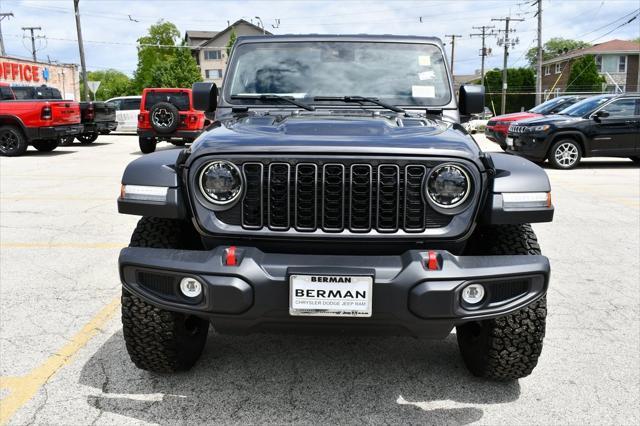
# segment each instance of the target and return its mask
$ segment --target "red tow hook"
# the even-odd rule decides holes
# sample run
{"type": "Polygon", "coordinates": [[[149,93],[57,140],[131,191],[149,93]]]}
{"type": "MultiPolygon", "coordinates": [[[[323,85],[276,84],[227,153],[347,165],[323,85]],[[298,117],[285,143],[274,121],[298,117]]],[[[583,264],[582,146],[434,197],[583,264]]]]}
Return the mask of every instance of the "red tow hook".
{"type": "Polygon", "coordinates": [[[439,263],[438,255],[436,251],[428,251],[427,256],[425,260],[426,266],[428,270],[440,270],[441,268],[440,261],[439,263]]]}
{"type": "Polygon", "coordinates": [[[226,249],[225,250],[225,265],[228,266],[237,266],[236,250],[236,246],[231,246],[226,249]]]}

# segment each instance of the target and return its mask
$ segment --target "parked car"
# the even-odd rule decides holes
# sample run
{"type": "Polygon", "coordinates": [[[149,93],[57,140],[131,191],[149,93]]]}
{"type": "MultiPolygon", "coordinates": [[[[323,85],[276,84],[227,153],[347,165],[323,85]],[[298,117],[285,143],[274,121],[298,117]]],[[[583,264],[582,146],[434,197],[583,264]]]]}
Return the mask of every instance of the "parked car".
{"type": "Polygon", "coordinates": [[[510,124],[516,121],[524,120],[530,118],[534,118],[556,113],[564,109],[585,98],[584,96],[577,96],[572,95],[568,96],[562,96],[551,99],[527,111],[508,114],[497,116],[489,120],[485,129],[485,134],[488,139],[499,144],[501,148],[506,149],[506,137],[510,124]]]}
{"type": "Polygon", "coordinates": [[[489,119],[494,116],[492,112],[487,106],[482,113],[472,115],[469,121],[462,123],[462,125],[469,133],[474,134],[478,132],[484,132],[489,119]]]}
{"type": "Polygon", "coordinates": [[[640,161],[640,93],[627,93],[620,95],[608,94],[591,97],[575,104],[555,115],[516,122],[510,126],[507,141],[508,151],[537,162],[543,162],[546,158],[555,168],[568,169],[576,167],[582,158],[594,156],[628,157],[636,162],[640,161]]]}
{"type": "Polygon", "coordinates": [[[81,114],[81,119],[84,129],[82,133],[74,136],[70,136],[63,139],[62,145],[71,145],[76,138],[82,144],[90,144],[96,141],[100,134],[107,134],[111,131],[115,130],[117,126],[115,106],[108,102],[98,102],[92,101],[90,102],[80,102],[81,114]]]}
{"type": "Polygon", "coordinates": [[[238,38],[231,54],[221,94],[213,83],[196,83],[193,87],[194,109],[216,114],[216,121],[187,149],[162,150],[131,162],[124,172],[118,212],[142,216],[127,247],[120,252],[123,335],[131,360],[140,368],[163,373],[189,369],[202,354],[210,321],[218,334],[274,331],[395,334],[444,339],[455,326],[462,357],[472,374],[490,379],[512,380],[531,374],[541,352],[545,327],[549,263],[542,255],[530,222],[549,222],[553,216],[549,181],[543,168],[510,154],[483,152],[473,138],[457,125],[459,115],[478,113],[483,110],[484,90],[481,86],[461,86],[457,103],[441,40],[427,37],[378,36],[277,35],[238,38]]]}
{"type": "Polygon", "coordinates": [[[191,89],[171,88],[147,88],[143,90],[138,121],[137,132],[139,136],[139,142],[140,150],[144,153],[154,152],[159,141],[166,141],[178,146],[193,142],[203,131],[206,119],[204,113],[193,108],[191,89]]]}
{"type": "Polygon", "coordinates": [[[24,154],[29,144],[41,152],[48,152],[54,150],[59,144],[61,139],[67,136],[75,136],[83,131],[80,114],[80,106],[78,102],[63,100],[49,100],[31,99],[17,100],[11,86],[5,83],[0,83],[0,155],[7,156],[18,156],[24,154]]]}
{"type": "Polygon", "coordinates": [[[131,132],[135,133],[137,131],[138,115],[140,110],[141,96],[125,96],[108,99],[107,102],[111,103],[115,106],[116,112],[117,127],[115,131],[125,133],[131,132]]]}

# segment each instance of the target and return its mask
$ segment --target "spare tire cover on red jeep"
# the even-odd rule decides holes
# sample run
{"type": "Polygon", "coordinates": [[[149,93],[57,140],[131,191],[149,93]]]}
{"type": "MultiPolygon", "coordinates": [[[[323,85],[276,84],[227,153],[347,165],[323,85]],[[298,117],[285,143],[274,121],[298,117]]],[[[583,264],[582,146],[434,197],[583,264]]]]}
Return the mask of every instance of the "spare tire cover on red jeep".
{"type": "Polygon", "coordinates": [[[178,127],[180,118],[179,112],[176,106],[168,102],[159,102],[151,107],[149,113],[149,117],[151,125],[156,132],[163,134],[173,133],[178,127]]]}

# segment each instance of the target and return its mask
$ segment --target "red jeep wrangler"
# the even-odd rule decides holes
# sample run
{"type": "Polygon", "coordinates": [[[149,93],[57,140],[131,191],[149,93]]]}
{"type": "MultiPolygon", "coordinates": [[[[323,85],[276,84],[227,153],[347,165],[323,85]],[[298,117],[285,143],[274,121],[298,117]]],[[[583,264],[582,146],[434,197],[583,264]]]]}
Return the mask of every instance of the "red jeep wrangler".
{"type": "Polygon", "coordinates": [[[148,88],[143,90],[138,119],[138,125],[137,132],[139,136],[139,142],[140,150],[144,153],[154,152],[158,141],[167,141],[177,146],[192,142],[202,133],[206,120],[204,112],[193,109],[191,89],[171,88],[148,88]]]}
{"type": "Polygon", "coordinates": [[[0,156],[18,156],[24,154],[30,144],[39,151],[46,152],[54,150],[59,144],[62,137],[78,135],[84,131],[81,122],[80,107],[78,102],[66,100],[17,100],[10,85],[0,82],[0,156]]]}

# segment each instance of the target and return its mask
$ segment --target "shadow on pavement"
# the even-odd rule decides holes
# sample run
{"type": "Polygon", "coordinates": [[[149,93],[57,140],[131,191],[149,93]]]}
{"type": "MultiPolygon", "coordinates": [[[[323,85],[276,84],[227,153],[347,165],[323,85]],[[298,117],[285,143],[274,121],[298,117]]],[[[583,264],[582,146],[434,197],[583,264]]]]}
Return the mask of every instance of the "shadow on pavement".
{"type": "MultiPolygon", "coordinates": [[[[68,151],[60,150],[60,148],[56,148],[56,150],[48,152],[41,152],[34,149],[29,149],[22,155],[19,157],[28,157],[32,156],[45,157],[54,157],[62,155],[71,154],[78,151],[68,151]]],[[[19,158],[18,156],[13,158],[19,158]]]]}
{"type": "MultiPolygon", "coordinates": [[[[589,169],[629,169],[640,168],[640,164],[632,161],[619,160],[607,161],[595,160],[591,161],[587,159],[582,161],[572,170],[589,169]]],[[[559,170],[552,166],[549,162],[547,162],[540,164],[543,168],[551,170],[559,170]]]]}
{"type": "Polygon", "coordinates": [[[450,335],[445,341],[428,341],[399,337],[372,338],[358,337],[326,337],[267,335],[235,336],[210,335],[203,357],[191,371],[174,375],[159,375],[139,370],[129,361],[120,330],[110,338],[83,367],[79,383],[97,389],[96,394],[88,397],[88,403],[97,409],[143,421],[163,424],[196,423],[410,423],[463,424],[477,421],[483,417],[482,405],[510,402],[518,399],[521,390],[517,382],[499,383],[480,380],[468,374],[459,356],[455,335],[450,335]]]}
{"type": "Polygon", "coordinates": [[[62,145],[58,148],[57,149],[63,148],[67,148],[71,147],[76,148],[76,147],[85,148],[98,146],[105,145],[110,145],[114,143],[112,142],[95,142],[88,144],[82,144],[78,142],[75,142],[70,145],[62,145]]]}

